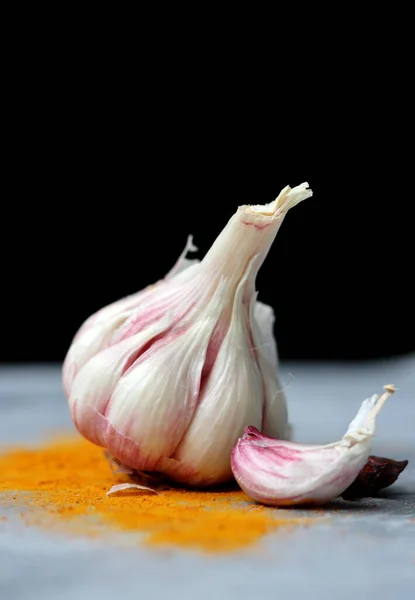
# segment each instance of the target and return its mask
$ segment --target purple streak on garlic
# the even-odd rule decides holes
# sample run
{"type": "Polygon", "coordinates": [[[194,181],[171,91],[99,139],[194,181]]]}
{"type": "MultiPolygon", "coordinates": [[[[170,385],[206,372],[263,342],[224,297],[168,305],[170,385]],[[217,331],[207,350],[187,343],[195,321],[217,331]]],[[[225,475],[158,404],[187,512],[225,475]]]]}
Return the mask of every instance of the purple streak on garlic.
{"type": "Polygon", "coordinates": [[[201,262],[187,259],[186,253],[195,250],[190,236],[186,247],[176,264],[163,280],[102,309],[87,319],[75,336],[63,365],[63,383],[74,424],[87,439],[106,448],[113,457],[125,466],[141,471],[161,471],[175,479],[191,484],[208,485],[232,479],[230,452],[248,422],[271,435],[286,439],[289,435],[286,401],[279,382],[277,352],[272,330],[274,318],[272,309],[256,300],[255,277],[289,208],[313,194],[306,183],[293,189],[286,187],[274,202],[263,206],[241,206],[225,227],[201,262]]]}
{"type": "Polygon", "coordinates": [[[386,385],[384,394],[380,397],[375,395],[363,402],[356,416],[350,424],[346,433],[340,441],[326,445],[307,445],[279,440],[260,433],[255,427],[248,426],[232,451],[231,461],[233,474],[241,488],[252,498],[266,505],[285,506],[304,504],[324,504],[342,494],[356,478],[362,468],[366,463],[370,454],[370,444],[375,431],[375,423],[376,417],[387,398],[395,389],[393,385],[386,385]]]}

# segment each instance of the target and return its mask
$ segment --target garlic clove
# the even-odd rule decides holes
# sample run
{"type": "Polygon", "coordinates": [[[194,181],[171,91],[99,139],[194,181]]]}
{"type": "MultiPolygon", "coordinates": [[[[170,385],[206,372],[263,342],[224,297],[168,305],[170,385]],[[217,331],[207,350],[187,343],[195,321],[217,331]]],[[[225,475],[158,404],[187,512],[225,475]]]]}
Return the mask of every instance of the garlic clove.
{"type": "Polygon", "coordinates": [[[82,368],[74,379],[68,401],[72,418],[79,431],[88,439],[95,444],[105,446],[100,425],[100,420],[96,415],[106,416],[107,408],[113,393],[119,381],[129,368],[143,353],[150,342],[154,342],[161,334],[165,334],[171,325],[173,319],[168,313],[163,319],[154,325],[114,346],[110,346],[92,357],[82,368]]]}
{"type": "Polygon", "coordinates": [[[120,314],[116,314],[102,321],[97,321],[93,323],[83,331],[82,335],[78,335],[72,344],[66,356],[63,368],[63,385],[65,393],[69,397],[73,383],[80,369],[98,352],[108,344],[113,335],[115,330],[124,322],[127,317],[128,313],[122,312],[120,314]]]}
{"type": "Polygon", "coordinates": [[[375,431],[375,418],[389,395],[395,391],[394,385],[386,385],[384,394],[380,397],[375,395],[363,402],[356,416],[350,424],[346,433],[340,441],[323,446],[298,444],[293,442],[284,442],[262,434],[255,427],[247,427],[243,436],[239,440],[232,451],[231,461],[233,474],[241,488],[252,498],[267,505],[323,504],[342,494],[356,478],[362,468],[366,463],[370,453],[370,443],[375,431]]]}
{"type": "Polygon", "coordinates": [[[222,281],[208,305],[187,329],[180,332],[174,331],[154,343],[132,366],[120,379],[113,392],[105,416],[111,426],[104,434],[104,444],[112,455],[124,464],[143,471],[157,470],[158,463],[165,456],[171,456],[178,445],[190,423],[198,403],[203,368],[210,339],[221,313],[225,282],[222,281]],[[125,456],[126,440],[136,441],[136,450],[131,454],[131,446],[125,456]]]}
{"type": "MultiPolygon", "coordinates": [[[[186,482],[195,485],[207,485],[228,480],[232,477],[230,456],[234,441],[242,433],[247,422],[255,424],[260,429],[262,421],[262,406],[263,388],[261,375],[255,357],[255,350],[250,336],[249,307],[243,303],[246,283],[252,266],[252,261],[237,289],[234,300],[230,325],[205,384],[201,389],[199,403],[191,423],[172,458],[185,466],[186,482]]],[[[173,462],[170,467],[166,466],[166,474],[172,468],[176,479],[180,479],[180,470],[173,462]]]]}

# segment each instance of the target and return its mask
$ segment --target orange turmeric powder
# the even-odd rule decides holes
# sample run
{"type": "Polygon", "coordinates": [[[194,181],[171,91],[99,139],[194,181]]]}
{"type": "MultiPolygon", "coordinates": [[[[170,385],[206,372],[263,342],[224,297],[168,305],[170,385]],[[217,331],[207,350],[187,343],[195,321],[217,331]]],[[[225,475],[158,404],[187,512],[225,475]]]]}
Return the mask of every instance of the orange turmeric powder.
{"type": "Polygon", "coordinates": [[[213,552],[227,552],[242,549],[256,542],[263,536],[282,526],[306,524],[309,520],[302,518],[288,518],[288,511],[279,511],[261,506],[253,502],[240,490],[194,491],[174,488],[161,491],[157,494],[137,493],[110,497],[105,494],[113,484],[128,481],[128,475],[112,475],[104,450],[78,437],[61,441],[53,441],[41,447],[33,448],[13,448],[0,456],[0,507],[10,505],[21,507],[21,516],[28,525],[63,529],[70,534],[94,536],[106,536],[115,530],[128,532],[138,540],[151,545],[190,547],[213,552]]]}

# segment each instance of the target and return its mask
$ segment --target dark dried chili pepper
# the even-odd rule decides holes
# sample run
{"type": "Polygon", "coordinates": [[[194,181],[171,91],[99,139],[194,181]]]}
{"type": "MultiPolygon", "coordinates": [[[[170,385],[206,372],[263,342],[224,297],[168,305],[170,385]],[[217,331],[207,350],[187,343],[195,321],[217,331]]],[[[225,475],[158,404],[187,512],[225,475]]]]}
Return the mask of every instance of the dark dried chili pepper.
{"type": "Polygon", "coordinates": [[[350,500],[359,499],[359,498],[376,496],[377,492],[393,484],[397,479],[400,474],[407,466],[409,460],[397,461],[382,457],[374,456],[370,456],[367,463],[360,472],[356,479],[341,495],[343,499],[350,500]]]}

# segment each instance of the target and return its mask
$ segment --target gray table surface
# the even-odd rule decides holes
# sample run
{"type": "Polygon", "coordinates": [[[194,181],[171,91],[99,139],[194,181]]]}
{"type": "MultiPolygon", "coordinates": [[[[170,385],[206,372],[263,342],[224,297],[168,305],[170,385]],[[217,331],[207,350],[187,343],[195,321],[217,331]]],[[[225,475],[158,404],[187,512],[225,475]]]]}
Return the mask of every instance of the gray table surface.
{"type": "MultiPolygon", "coordinates": [[[[257,546],[241,554],[213,556],[179,549],[166,553],[128,545],[120,536],[114,536],[112,543],[70,538],[24,526],[17,517],[4,522],[0,530],[0,600],[83,600],[112,600],[119,597],[168,598],[172,600],[189,598],[250,599],[264,594],[267,598],[356,600],[370,598],[404,600],[415,597],[415,355],[362,364],[281,364],[281,372],[287,394],[291,419],[295,426],[295,439],[302,442],[325,443],[340,439],[364,397],[381,392],[384,384],[394,382],[399,392],[388,400],[377,421],[377,435],[373,442],[372,453],[411,461],[398,482],[379,498],[365,500],[342,511],[327,511],[327,518],[311,527],[269,535],[257,546]]],[[[61,388],[59,365],[44,366],[0,367],[0,444],[37,443],[49,432],[72,427],[61,388]]]]}

